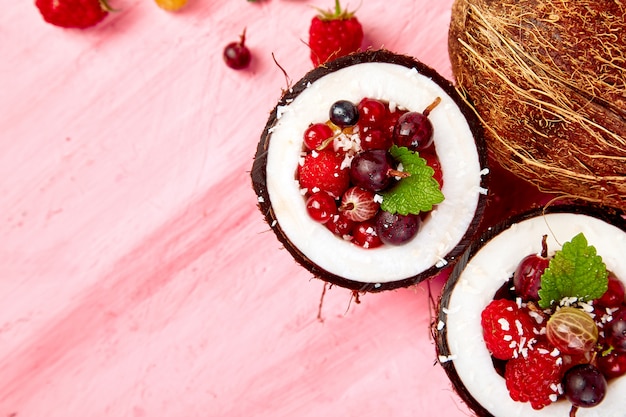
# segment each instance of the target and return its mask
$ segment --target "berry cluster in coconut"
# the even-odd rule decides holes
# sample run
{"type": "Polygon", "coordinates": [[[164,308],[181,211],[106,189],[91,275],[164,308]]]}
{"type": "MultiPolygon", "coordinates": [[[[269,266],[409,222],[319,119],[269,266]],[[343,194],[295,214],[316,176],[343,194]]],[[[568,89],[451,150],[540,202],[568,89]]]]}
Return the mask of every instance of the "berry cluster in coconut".
{"type": "Polygon", "coordinates": [[[415,237],[426,214],[445,198],[440,190],[443,178],[433,139],[433,127],[427,115],[441,102],[439,97],[421,113],[398,108],[395,104],[364,96],[357,104],[341,99],[330,106],[328,121],[312,123],[304,132],[302,157],[297,172],[297,178],[306,201],[306,208],[312,219],[326,225],[337,236],[366,249],[376,248],[384,244],[393,245],[404,245],[415,237]]]}
{"type": "Polygon", "coordinates": [[[314,69],[284,93],[271,114],[259,142],[251,175],[259,207],[276,236],[297,262],[324,281],[357,291],[372,292],[409,286],[435,275],[443,268],[456,262],[476,234],[486,198],[488,172],[480,124],[473,112],[448,81],[431,68],[413,58],[384,50],[369,50],[336,59],[314,69]],[[393,142],[393,134],[399,117],[405,113],[424,118],[432,125],[432,137],[423,150],[412,150],[407,143],[393,142]],[[413,229],[406,239],[394,233],[388,244],[380,244],[376,227],[356,227],[382,218],[385,211],[392,215],[406,216],[419,224],[401,230],[413,229]],[[356,221],[348,232],[338,220],[361,211],[362,190],[366,190],[376,208],[370,220],[356,221]],[[359,174],[356,167],[370,167],[372,161],[382,175],[379,179],[386,186],[378,191],[367,190],[357,177],[373,184],[367,168],[359,174]],[[413,185],[425,181],[440,198],[412,199],[409,194],[424,194],[423,189],[413,185]],[[423,209],[404,211],[404,204],[426,204],[423,209]],[[397,186],[408,187],[409,191],[398,191],[397,186]],[[395,209],[385,209],[388,203],[394,205],[395,209]],[[327,199],[320,191],[330,195],[327,199]]]}
{"type": "Polygon", "coordinates": [[[626,401],[619,393],[626,388],[626,315],[624,295],[626,239],[626,220],[616,212],[578,205],[553,208],[546,213],[534,211],[491,228],[472,249],[466,265],[457,265],[443,291],[435,333],[440,361],[460,395],[480,417],[543,416],[622,416],[626,401]]]}

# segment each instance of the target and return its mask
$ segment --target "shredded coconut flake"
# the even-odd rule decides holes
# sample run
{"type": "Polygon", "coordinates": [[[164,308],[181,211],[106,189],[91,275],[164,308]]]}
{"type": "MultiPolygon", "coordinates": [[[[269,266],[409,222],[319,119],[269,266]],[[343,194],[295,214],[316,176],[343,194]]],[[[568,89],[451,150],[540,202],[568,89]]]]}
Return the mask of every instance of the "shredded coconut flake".
{"type": "Polygon", "coordinates": [[[287,111],[287,106],[277,106],[276,111],[277,112],[276,117],[278,119],[280,119],[285,112],[287,111]]]}
{"type": "Polygon", "coordinates": [[[506,331],[510,330],[510,323],[505,318],[501,318],[497,321],[500,325],[502,330],[506,331]]]}
{"type": "Polygon", "coordinates": [[[446,260],[442,258],[437,261],[435,265],[438,268],[442,268],[448,264],[447,260],[446,260]]]}
{"type": "Polygon", "coordinates": [[[445,363],[456,359],[458,357],[455,355],[446,355],[448,356],[443,355],[439,355],[439,359],[440,363],[445,363]]]}

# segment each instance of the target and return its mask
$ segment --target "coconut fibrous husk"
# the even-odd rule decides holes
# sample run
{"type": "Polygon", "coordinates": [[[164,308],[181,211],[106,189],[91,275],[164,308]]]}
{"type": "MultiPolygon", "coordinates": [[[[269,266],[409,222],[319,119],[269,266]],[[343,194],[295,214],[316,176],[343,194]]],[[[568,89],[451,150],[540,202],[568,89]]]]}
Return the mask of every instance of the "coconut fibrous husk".
{"type": "Polygon", "coordinates": [[[485,128],[489,151],[502,166],[544,191],[583,199],[611,207],[626,208],[626,0],[589,1],[585,0],[503,0],[454,0],[449,37],[449,52],[457,88],[473,106],[485,128]]]}

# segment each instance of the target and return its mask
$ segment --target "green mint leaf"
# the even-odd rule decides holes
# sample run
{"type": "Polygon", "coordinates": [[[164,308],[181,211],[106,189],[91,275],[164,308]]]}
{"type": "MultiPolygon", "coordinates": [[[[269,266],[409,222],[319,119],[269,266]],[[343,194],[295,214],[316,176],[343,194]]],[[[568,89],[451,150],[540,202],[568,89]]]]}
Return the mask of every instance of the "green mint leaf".
{"type": "Polygon", "coordinates": [[[547,308],[566,297],[575,297],[582,301],[588,301],[599,298],[606,292],[608,284],[608,272],[602,258],[597,254],[595,246],[589,246],[584,234],[580,233],[569,242],[564,243],[562,249],[555,253],[541,279],[541,284],[539,306],[543,308],[547,308]]]}
{"type": "Polygon", "coordinates": [[[418,153],[412,151],[405,147],[400,147],[393,145],[390,150],[390,152],[394,159],[402,164],[404,171],[411,175],[401,179],[392,189],[381,193],[383,200],[380,208],[393,214],[398,213],[402,215],[415,214],[432,210],[433,205],[441,203],[444,199],[438,182],[433,177],[434,169],[427,165],[426,160],[420,157],[418,153]]]}

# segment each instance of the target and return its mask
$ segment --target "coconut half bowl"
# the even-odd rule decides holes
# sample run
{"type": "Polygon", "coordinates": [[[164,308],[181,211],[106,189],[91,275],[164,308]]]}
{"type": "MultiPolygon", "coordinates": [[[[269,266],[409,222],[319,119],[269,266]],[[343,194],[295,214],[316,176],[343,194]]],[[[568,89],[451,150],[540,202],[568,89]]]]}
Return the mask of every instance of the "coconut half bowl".
{"type": "MultiPolygon", "coordinates": [[[[483,339],[481,323],[481,312],[499,290],[511,277],[518,263],[527,255],[541,253],[541,241],[543,234],[548,235],[548,247],[552,253],[578,233],[583,232],[590,245],[594,246],[606,265],[622,282],[626,281],[626,217],[619,211],[582,204],[556,206],[545,210],[534,209],[488,229],[471,247],[463,260],[457,263],[444,287],[438,308],[437,322],[433,326],[438,357],[456,392],[467,405],[480,417],[525,417],[532,416],[555,417],[566,417],[570,415],[571,403],[565,399],[561,399],[539,410],[534,410],[529,403],[516,402],[510,398],[504,379],[496,369],[483,339]]],[[[578,408],[576,417],[622,417],[626,408],[626,376],[609,380],[606,396],[596,407],[578,408]]]]}
{"type": "Polygon", "coordinates": [[[474,113],[458,94],[451,83],[431,68],[411,57],[384,50],[369,50],[340,58],[313,69],[284,93],[271,113],[261,136],[251,172],[252,184],[258,199],[258,207],[276,236],[297,262],[317,277],[328,283],[360,292],[375,292],[409,286],[434,276],[443,268],[454,264],[475,237],[484,207],[488,176],[485,147],[480,125],[474,113]],[[442,192],[445,198],[424,220],[415,238],[404,245],[386,245],[371,249],[365,249],[334,235],[322,224],[311,219],[306,212],[305,201],[295,177],[303,149],[303,135],[309,124],[328,121],[330,105],[339,100],[348,100],[355,103],[366,97],[381,100],[411,111],[422,111],[439,96],[442,102],[428,115],[434,127],[434,140],[443,175],[442,192]]]}

